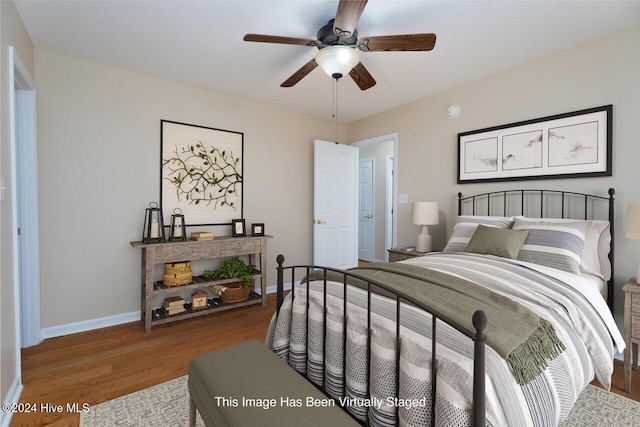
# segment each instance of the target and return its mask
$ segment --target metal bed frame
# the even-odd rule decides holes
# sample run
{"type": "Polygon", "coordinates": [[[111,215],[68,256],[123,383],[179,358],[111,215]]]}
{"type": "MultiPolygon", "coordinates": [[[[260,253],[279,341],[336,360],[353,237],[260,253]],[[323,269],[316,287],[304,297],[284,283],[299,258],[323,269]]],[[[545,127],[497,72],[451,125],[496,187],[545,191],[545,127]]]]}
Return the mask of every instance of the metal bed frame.
{"type": "MultiPolygon", "coordinates": [[[[487,325],[487,316],[482,310],[475,311],[472,318],[472,322],[475,330],[470,330],[446,317],[433,308],[414,299],[379,282],[354,273],[333,268],[308,265],[303,265],[283,267],[284,255],[277,255],[277,311],[278,315],[284,299],[284,276],[285,270],[291,270],[291,283],[295,283],[295,274],[296,270],[304,272],[307,279],[312,271],[321,271],[323,276],[323,354],[326,354],[327,278],[327,271],[337,272],[343,275],[343,367],[347,364],[346,342],[347,332],[347,294],[348,290],[347,281],[349,277],[364,281],[367,285],[367,372],[370,372],[371,354],[371,296],[376,287],[394,295],[396,306],[395,320],[396,324],[396,363],[395,370],[396,374],[395,389],[397,397],[399,392],[400,350],[400,324],[401,302],[408,302],[432,315],[432,357],[431,361],[432,383],[432,402],[435,402],[437,365],[436,361],[437,319],[445,322],[474,341],[474,372],[473,395],[473,426],[486,426],[485,417],[485,348],[486,338],[483,333],[487,325]]],[[[431,424],[435,426],[435,404],[431,404],[431,424]]],[[[343,382],[342,397],[346,397],[346,376],[343,382]]],[[[367,383],[367,398],[371,398],[370,389],[370,382],[368,378],[367,383]]],[[[317,387],[327,395],[325,387],[323,374],[322,386],[317,387]]],[[[309,314],[307,309],[307,347],[308,352],[308,318],[309,314]]],[[[309,308],[309,292],[306,292],[306,303],[309,308]]],[[[291,286],[292,299],[295,295],[295,287],[291,286]]],[[[396,406],[396,421],[398,418],[399,406],[396,406]]],[[[325,358],[323,358],[323,373],[325,370],[325,358]]],[[[309,381],[306,371],[303,375],[309,381]]]]}
{"type": "MultiPolygon", "coordinates": [[[[539,218],[545,218],[545,209],[550,203],[545,204],[545,196],[554,195],[560,197],[560,218],[569,219],[579,219],[586,220],[595,218],[589,218],[589,210],[593,211],[595,202],[608,201],[608,219],[610,226],[611,243],[608,257],[611,265],[611,276],[607,283],[607,303],[610,309],[613,310],[614,280],[614,203],[615,188],[608,188],[608,197],[575,192],[556,190],[541,190],[537,189],[523,190],[503,190],[484,193],[463,197],[462,193],[458,193],[458,215],[463,215],[464,209],[470,203],[471,215],[476,215],[479,207],[486,206],[486,215],[500,215],[505,216],[524,215],[534,215],[531,209],[527,209],[527,202],[531,202],[528,196],[536,197],[539,202],[539,218]],[[576,202],[584,207],[581,217],[577,218],[569,216],[569,206],[576,207],[576,202]],[[515,212],[511,209],[514,205],[519,207],[519,211],[515,212]],[[496,209],[496,203],[499,208],[502,203],[502,210],[496,209]]],[[[558,205],[557,201],[554,201],[554,206],[558,205]]]]}
{"type": "MultiPolygon", "coordinates": [[[[481,309],[474,312],[472,317],[473,331],[453,321],[435,309],[381,283],[351,272],[322,266],[304,265],[284,266],[284,255],[277,255],[277,316],[284,301],[284,279],[286,270],[291,272],[291,297],[295,297],[295,282],[296,272],[302,272],[307,279],[302,282],[308,284],[310,273],[321,271],[323,286],[323,355],[326,349],[327,285],[327,272],[335,272],[342,275],[343,291],[343,366],[345,370],[347,362],[346,343],[348,278],[358,279],[366,283],[367,301],[367,372],[370,372],[371,354],[371,296],[377,288],[393,294],[396,304],[395,320],[396,324],[396,375],[395,390],[398,397],[400,374],[400,324],[401,302],[410,303],[432,315],[432,357],[431,361],[432,389],[431,425],[435,425],[435,406],[437,363],[436,343],[437,339],[437,321],[440,320],[470,338],[474,343],[474,366],[473,383],[472,422],[474,426],[486,426],[485,355],[486,338],[484,331],[487,325],[487,316],[481,309]]],[[[565,218],[565,197],[584,197],[584,219],[588,218],[588,205],[590,200],[608,200],[609,204],[608,208],[611,234],[611,250],[609,256],[613,269],[613,239],[614,197],[615,191],[611,188],[607,197],[571,192],[551,190],[505,190],[485,193],[464,197],[458,192],[458,214],[462,215],[464,202],[470,202],[472,215],[476,215],[476,204],[486,198],[488,216],[496,210],[491,209],[497,195],[501,195],[504,201],[501,215],[508,216],[507,199],[513,192],[520,195],[520,214],[525,215],[525,196],[532,193],[540,195],[540,218],[544,217],[544,195],[551,193],[560,193],[562,200],[562,218],[565,218]]],[[[608,302],[611,307],[613,300],[613,277],[608,283],[608,302]]],[[[322,385],[318,385],[309,379],[306,371],[302,375],[322,391],[329,396],[325,388],[325,375],[322,379],[322,385]]],[[[346,376],[342,388],[342,396],[346,398],[346,376]]],[[[369,379],[367,385],[367,398],[371,398],[369,379]]],[[[309,292],[306,292],[306,303],[309,308],[309,292]]],[[[307,341],[309,336],[308,329],[308,318],[309,314],[307,309],[307,341]]],[[[396,407],[396,420],[398,420],[398,407],[396,407]]],[[[323,373],[325,370],[325,357],[323,361],[323,373]]],[[[368,421],[364,423],[356,419],[361,424],[368,425],[368,421]]],[[[343,408],[348,413],[354,417],[349,411],[343,408]]]]}

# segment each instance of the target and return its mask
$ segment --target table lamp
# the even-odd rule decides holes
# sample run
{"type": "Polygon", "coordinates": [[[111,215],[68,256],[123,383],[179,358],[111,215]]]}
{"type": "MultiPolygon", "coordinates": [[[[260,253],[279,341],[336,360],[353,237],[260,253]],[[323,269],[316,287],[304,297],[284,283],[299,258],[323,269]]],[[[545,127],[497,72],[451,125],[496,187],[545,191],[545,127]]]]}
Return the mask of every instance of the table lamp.
{"type": "MultiPolygon", "coordinates": [[[[629,202],[628,204],[627,215],[626,232],[625,234],[627,238],[634,239],[640,239],[640,202],[629,202]]],[[[640,260],[638,266],[638,271],[636,277],[636,282],[640,285],[640,260]]]]}
{"type": "Polygon", "coordinates": [[[435,225],[439,223],[438,206],[437,202],[413,202],[411,212],[411,223],[414,224],[421,225],[421,232],[417,235],[416,252],[428,252],[432,251],[432,237],[429,232],[428,225],[435,225]]]}

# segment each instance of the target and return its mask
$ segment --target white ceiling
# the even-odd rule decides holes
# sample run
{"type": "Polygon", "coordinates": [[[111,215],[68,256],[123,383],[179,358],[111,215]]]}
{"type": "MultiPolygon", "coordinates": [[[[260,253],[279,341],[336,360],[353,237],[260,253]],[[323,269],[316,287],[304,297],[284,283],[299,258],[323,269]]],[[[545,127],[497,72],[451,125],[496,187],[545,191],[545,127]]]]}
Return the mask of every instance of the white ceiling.
{"type": "MultiPolygon", "coordinates": [[[[292,88],[281,88],[280,84],[315,55],[316,47],[243,42],[244,33],[254,33],[315,39],[317,30],[335,16],[338,0],[230,0],[56,1],[13,0],[36,48],[136,72],[245,99],[331,119],[333,82],[319,67],[292,88]]],[[[347,123],[430,95],[464,83],[562,51],[640,24],[640,1],[458,1],[370,0],[358,24],[359,37],[369,36],[434,32],[437,36],[436,47],[430,52],[362,52],[362,61],[378,84],[367,91],[361,91],[348,76],[338,83],[339,120],[347,123]]]]}

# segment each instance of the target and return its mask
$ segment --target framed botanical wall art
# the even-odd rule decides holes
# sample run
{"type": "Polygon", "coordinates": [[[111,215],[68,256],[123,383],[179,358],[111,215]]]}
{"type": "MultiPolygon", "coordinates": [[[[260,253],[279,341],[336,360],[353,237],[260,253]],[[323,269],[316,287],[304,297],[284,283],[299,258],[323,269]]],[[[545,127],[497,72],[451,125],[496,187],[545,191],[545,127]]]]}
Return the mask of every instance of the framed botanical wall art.
{"type": "Polygon", "coordinates": [[[187,225],[193,226],[202,225],[224,225],[231,224],[232,220],[242,218],[243,212],[243,133],[164,120],[161,120],[161,207],[166,224],[175,208],[181,209],[187,225]]]}
{"type": "Polygon", "coordinates": [[[458,134],[458,183],[535,179],[563,178],[612,175],[612,105],[600,107],[473,131],[458,134]]]}

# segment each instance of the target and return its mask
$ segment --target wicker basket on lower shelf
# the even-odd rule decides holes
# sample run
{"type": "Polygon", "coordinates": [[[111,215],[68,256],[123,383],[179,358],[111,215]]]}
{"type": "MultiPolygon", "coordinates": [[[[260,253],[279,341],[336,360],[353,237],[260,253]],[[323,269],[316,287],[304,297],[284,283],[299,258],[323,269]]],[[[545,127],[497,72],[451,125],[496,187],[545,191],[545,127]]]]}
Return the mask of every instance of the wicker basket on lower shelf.
{"type": "Polygon", "coordinates": [[[243,301],[247,300],[252,289],[251,287],[244,288],[243,282],[239,281],[223,285],[226,287],[226,288],[220,297],[221,300],[226,303],[234,303],[243,301]]]}

